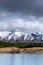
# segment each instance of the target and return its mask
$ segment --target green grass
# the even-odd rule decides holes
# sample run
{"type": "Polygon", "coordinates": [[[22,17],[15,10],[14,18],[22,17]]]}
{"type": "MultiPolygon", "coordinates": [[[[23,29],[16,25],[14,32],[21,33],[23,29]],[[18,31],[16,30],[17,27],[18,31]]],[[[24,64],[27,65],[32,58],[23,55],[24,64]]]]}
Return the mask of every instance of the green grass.
{"type": "Polygon", "coordinates": [[[0,48],[9,47],[13,47],[24,48],[36,47],[43,47],[43,43],[16,43],[4,42],[0,42],[0,48]]]}

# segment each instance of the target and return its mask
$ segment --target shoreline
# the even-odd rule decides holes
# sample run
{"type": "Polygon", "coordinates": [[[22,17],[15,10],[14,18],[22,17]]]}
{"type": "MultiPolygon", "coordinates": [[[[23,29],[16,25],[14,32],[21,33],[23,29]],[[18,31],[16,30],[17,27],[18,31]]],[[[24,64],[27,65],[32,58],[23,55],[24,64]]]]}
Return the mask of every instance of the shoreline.
{"type": "Polygon", "coordinates": [[[0,48],[0,53],[31,53],[36,52],[39,53],[37,52],[43,53],[43,47],[37,47],[27,48],[23,48],[11,47],[7,47],[5,48],[0,48]]]}

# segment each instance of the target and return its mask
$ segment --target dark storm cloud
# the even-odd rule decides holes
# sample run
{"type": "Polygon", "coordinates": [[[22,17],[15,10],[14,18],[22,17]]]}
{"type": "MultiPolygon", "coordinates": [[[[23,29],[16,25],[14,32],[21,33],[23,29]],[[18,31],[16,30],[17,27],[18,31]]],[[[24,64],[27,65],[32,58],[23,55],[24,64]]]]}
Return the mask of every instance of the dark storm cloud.
{"type": "Polygon", "coordinates": [[[10,12],[19,12],[25,15],[27,14],[28,15],[39,16],[43,16],[43,0],[0,0],[0,8],[1,12],[3,10],[10,12]]]}

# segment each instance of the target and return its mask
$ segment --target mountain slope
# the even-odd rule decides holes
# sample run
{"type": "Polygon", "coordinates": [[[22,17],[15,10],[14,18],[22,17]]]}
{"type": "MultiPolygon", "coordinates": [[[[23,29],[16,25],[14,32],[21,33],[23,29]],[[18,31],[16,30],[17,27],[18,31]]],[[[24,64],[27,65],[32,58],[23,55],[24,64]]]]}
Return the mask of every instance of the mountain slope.
{"type": "Polygon", "coordinates": [[[37,41],[42,42],[43,40],[43,34],[39,34],[38,32],[29,34],[26,34],[22,32],[18,32],[13,30],[14,31],[0,31],[0,41],[4,42],[2,41],[7,42],[36,42],[37,41]]]}

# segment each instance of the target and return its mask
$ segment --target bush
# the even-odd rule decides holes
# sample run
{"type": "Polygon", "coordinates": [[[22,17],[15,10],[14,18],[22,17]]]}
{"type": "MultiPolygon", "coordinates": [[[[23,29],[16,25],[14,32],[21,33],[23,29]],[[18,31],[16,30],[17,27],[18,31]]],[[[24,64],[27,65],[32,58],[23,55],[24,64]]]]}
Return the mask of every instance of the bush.
{"type": "Polygon", "coordinates": [[[9,47],[13,47],[24,48],[36,47],[43,47],[43,43],[16,43],[4,42],[0,42],[0,48],[9,47]]]}

